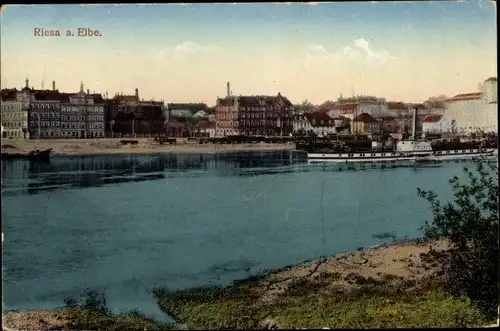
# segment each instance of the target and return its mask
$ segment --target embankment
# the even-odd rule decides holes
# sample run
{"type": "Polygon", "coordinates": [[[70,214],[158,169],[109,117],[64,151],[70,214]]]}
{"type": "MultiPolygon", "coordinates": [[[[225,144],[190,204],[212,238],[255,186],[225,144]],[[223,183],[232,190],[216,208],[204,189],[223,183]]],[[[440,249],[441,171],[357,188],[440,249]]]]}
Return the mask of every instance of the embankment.
{"type": "Polygon", "coordinates": [[[247,144],[200,144],[189,142],[185,139],[179,139],[177,145],[161,145],[152,139],[144,138],[140,138],[137,145],[122,145],[119,139],[79,140],[35,140],[7,139],[2,140],[2,152],[11,152],[15,153],[52,148],[54,155],[89,156],[93,155],[142,154],[165,153],[210,153],[233,152],[243,152],[290,151],[295,149],[295,145],[290,143],[284,144],[269,144],[265,143],[247,144]]]}

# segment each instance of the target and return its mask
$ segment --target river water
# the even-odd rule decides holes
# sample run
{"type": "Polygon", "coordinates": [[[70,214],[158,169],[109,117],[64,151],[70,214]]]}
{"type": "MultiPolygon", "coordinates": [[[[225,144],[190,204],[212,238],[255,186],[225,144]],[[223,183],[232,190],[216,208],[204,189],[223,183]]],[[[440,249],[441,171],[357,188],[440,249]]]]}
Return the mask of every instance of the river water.
{"type": "Polygon", "coordinates": [[[379,169],[365,168],[348,169],[346,165],[308,165],[301,154],[287,152],[273,153],[268,152],[209,155],[172,154],[168,155],[133,156],[57,157],[48,164],[33,164],[23,161],[7,161],[2,163],[3,229],[4,309],[34,309],[61,306],[65,297],[78,295],[88,289],[104,292],[112,309],[116,312],[137,309],[163,319],[149,290],[156,286],[166,286],[172,289],[211,283],[225,283],[270,268],[274,268],[381,243],[386,232],[399,238],[420,236],[419,227],[432,217],[427,202],[417,196],[416,187],[435,190],[443,199],[451,199],[452,193],[447,181],[452,175],[459,175],[465,163],[446,163],[431,167],[403,167],[379,169]]]}

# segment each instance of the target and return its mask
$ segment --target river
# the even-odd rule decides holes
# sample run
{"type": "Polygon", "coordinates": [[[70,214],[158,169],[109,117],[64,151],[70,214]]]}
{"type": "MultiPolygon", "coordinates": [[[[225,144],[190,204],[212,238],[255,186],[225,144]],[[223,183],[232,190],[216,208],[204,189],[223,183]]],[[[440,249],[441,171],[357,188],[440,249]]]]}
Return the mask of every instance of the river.
{"type": "Polygon", "coordinates": [[[61,306],[65,297],[78,295],[88,289],[105,292],[110,307],[116,312],[137,309],[163,319],[149,290],[156,286],[166,286],[172,289],[211,283],[225,283],[270,268],[274,268],[381,243],[385,232],[400,238],[420,236],[419,227],[432,217],[427,202],[417,196],[416,187],[435,190],[442,198],[449,199],[453,196],[447,180],[454,175],[459,175],[465,163],[446,163],[431,167],[402,167],[379,169],[347,169],[346,165],[308,165],[301,154],[287,152],[210,154],[206,155],[179,154],[139,156],[55,157],[49,164],[31,164],[25,161],[2,161],[3,231],[4,309],[35,309],[61,306]]]}

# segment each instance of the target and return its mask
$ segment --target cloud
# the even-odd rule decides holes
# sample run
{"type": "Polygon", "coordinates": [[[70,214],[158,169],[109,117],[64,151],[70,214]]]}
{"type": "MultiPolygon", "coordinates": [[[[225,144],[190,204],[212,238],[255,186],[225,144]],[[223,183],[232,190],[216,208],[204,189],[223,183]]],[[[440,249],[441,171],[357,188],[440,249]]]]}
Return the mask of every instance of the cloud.
{"type": "Polygon", "coordinates": [[[364,39],[360,38],[357,39],[350,45],[342,47],[338,52],[330,52],[322,44],[309,44],[307,47],[307,58],[334,60],[347,59],[364,59],[368,62],[377,62],[380,64],[385,64],[390,60],[396,59],[385,50],[374,51],[370,46],[369,42],[364,39]]]}
{"type": "Polygon", "coordinates": [[[191,41],[187,41],[170,48],[164,48],[160,49],[160,54],[173,57],[180,60],[190,55],[203,53],[204,54],[213,53],[220,50],[216,45],[210,44],[205,46],[199,45],[191,41]]]}
{"type": "Polygon", "coordinates": [[[387,63],[389,60],[393,60],[396,58],[392,56],[391,56],[387,50],[385,50],[375,51],[370,48],[369,42],[362,38],[359,38],[354,41],[353,45],[358,49],[364,53],[368,61],[376,60],[383,64],[387,63]]]}

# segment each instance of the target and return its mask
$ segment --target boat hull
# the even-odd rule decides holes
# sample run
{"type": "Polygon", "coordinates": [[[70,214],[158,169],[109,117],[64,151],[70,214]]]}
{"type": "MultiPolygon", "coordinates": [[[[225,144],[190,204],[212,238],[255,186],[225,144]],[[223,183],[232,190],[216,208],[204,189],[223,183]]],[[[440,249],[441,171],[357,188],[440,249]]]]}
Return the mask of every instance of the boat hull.
{"type": "Polygon", "coordinates": [[[35,162],[36,161],[42,161],[40,162],[50,161],[50,160],[52,149],[46,149],[48,150],[39,151],[35,151],[27,153],[2,153],[1,155],[1,159],[3,160],[22,159],[31,161],[35,162]]]}
{"type": "Polygon", "coordinates": [[[307,153],[308,163],[320,163],[324,162],[335,163],[354,163],[387,162],[410,161],[444,161],[449,160],[472,159],[487,157],[492,157],[498,154],[498,150],[491,149],[483,150],[482,151],[476,150],[449,151],[449,153],[434,154],[430,153],[422,153],[414,155],[406,155],[398,152],[384,153],[307,153]]]}

